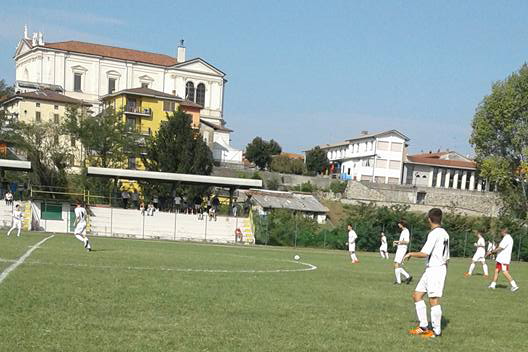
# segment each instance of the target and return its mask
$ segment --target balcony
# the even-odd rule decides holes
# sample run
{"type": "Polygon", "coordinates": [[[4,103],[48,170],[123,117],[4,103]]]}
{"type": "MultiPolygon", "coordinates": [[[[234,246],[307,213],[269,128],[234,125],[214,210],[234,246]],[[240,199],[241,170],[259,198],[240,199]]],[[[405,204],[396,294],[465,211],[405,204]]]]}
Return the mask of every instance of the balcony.
{"type": "Polygon", "coordinates": [[[152,115],[152,110],[149,108],[144,108],[136,106],[130,105],[126,105],[124,109],[125,114],[129,114],[139,116],[147,117],[151,117],[152,115]]]}

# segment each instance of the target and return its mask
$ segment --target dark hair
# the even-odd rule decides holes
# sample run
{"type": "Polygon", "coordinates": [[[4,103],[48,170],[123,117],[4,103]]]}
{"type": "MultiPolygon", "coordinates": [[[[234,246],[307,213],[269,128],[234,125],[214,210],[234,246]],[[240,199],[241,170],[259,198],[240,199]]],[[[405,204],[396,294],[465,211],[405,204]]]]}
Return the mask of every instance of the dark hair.
{"type": "Polygon", "coordinates": [[[350,223],[349,223],[346,225],[352,227],[354,226],[350,223]]]}
{"type": "Polygon", "coordinates": [[[398,222],[398,224],[399,224],[406,228],[408,227],[408,224],[406,220],[402,219],[401,218],[398,222]]]}
{"type": "Polygon", "coordinates": [[[431,208],[428,213],[428,217],[433,224],[437,224],[440,225],[442,221],[442,216],[443,214],[441,209],[437,208],[431,208]]]}
{"type": "Polygon", "coordinates": [[[508,226],[501,226],[500,230],[501,229],[502,230],[509,231],[509,230],[508,226]]]}

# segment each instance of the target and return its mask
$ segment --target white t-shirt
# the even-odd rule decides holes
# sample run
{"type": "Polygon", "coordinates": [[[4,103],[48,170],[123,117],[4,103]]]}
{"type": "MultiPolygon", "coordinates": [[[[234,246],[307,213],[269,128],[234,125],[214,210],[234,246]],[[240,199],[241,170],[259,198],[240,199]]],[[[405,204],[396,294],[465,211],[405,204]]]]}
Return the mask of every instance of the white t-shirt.
{"type": "Polygon", "coordinates": [[[16,221],[21,221],[22,219],[22,211],[20,211],[14,210],[13,213],[13,219],[16,221]]]}
{"type": "Polygon", "coordinates": [[[510,264],[513,245],[513,239],[510,234],[506,234],[500,242],[498,247],[502,248],[502,250],[497,254],[496,261],[503,264],[510,264]]]}
{"type": "Polygon", "coordinates": [[[484,257],[485,255],[485,241],[483,237],[480,237],[476,243],[477,250],[476,251],[475,255],[477,255],[480,257],[484,257]]]}
{"type": "Polygon", "coordinates": [[[387,243],[387,241],[386,236],[381,236],[381,245],[386,247],[387,243]]]}
{"type": "Polygon", "coordinates": [[[354,230],[350,230],[348,234],[348,239],[349,245],[355,244],[355,242],[358,236],[357,235],[354,230]]]}
{"type": "Polygon", "coordinates": [[[76,218],[78,221],[78,223],[81,223],[86,222],[86,216],[87,214],[85,208],[81,207],[77,207],[74,211],[75,211],[76,218]]]}
{"type": "Polygon", "coordinates": [[[438,227],[429,232],[426,243],[421,250],[422,253],[428,254],[427,267],[436,267],[441,266],[446,264],[450,257],[449,244],[449,234],[442,228],[438,227]]]}
{"type": "MultiPolygon", "coordinates": [[[[410,238],[410,234],[408,229],[406,228],[404,228],[401,233],[399,239],[399,241],[402,241],[409,242],[410,238]]],[[[399,249],[404,249],[406,250],[408,245],[406,244],[400,244],[396,247],[399,249]]]]}

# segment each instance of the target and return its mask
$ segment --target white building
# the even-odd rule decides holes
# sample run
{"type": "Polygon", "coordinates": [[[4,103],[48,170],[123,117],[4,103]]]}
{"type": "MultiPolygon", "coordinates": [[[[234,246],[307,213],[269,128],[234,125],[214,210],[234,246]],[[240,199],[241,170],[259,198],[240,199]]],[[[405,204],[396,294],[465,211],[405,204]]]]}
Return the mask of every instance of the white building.
{"type": "Polygon", "coordinates": [[[378,133],[370,133],[363,131],[360,136],[334,144],[324,144],[318,146],[323,150],[327,152],[327,156],[331,164],[329,172],[331,175],[335,175],[344,180],[348,180],[367,181],[379,183],[400,184],[402,179],[403,165],[406,153],[406,143],[410,139],[395,129],[378,133]]]}
{"type": "MultiPolygon", "coordinates": [[[[41,86],[64,91],[65,95],[87,102],[97,108],[101,105],[100,98],[106,94],[131,88],[146,87],[185,98],[202,106],[201,119],[221,128],[226,127],[223,114],[225,78],[225,73],[201,58],[186,59],[186,50],[181,40],[174,56],[77,41],[45,43],[42,33],[34,33],[30,39],[25,26],[24,35],[17,47],[14,57],[16,65],[16,76],[15,89],[19,92],[32,91],[41,86]]],[[[230,146],[229,140],[220,136],[222,149],[235,149],[230,146]]],[[[241,162],[241,152],[239,161],[231,154],[231,162],[241,162]]],[[[222,155],[222,152],[212,150],[215,155],[222,155]]]]}
{"type": "Polygon", "coordinates": [[[484,191],[495,190],[495,184],[477,176],[477,166],[474,161],[454,151],[440,151],[435,153],[431,152],[412,155],[408,155],[405,163],[403,177],[403,183],[416,186],[467,190],[471,191],[475,190],[480,191],[484,191]]]}

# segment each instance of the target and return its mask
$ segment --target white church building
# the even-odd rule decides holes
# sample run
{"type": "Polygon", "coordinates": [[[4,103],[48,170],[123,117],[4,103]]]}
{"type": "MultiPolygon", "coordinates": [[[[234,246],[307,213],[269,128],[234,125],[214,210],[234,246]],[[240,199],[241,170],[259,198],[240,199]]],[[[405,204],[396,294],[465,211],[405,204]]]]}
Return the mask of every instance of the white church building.
{"type": "Polygon", "coordinates": [[[43,33],[35,33],[30,37],[25,26],[24,36],[17,46],[14,57],[16,65],[16,75],[15,90],[22,93],[42,88],[52,89],[63,92],[67,96],[89,103],[97,110],[101,105],[100,97],[116,91],[141,87],[145,87],[182,97],[201,105],[201,120],[206,122],[213,133],[220,133],[219,136],[207,139],[214,141],[210,146],[217,161],[228,163],[241,163],[242,157],[241,151],[231,147],[229,138],[224,136],[232,131],[225,127],[226,123],[223,116],[224,102],[224,90],[227,82],[224,72],[200,58],[187,59],[183,39],[175,50],[175,56],[77,41],[45,42],[43,33]]]}

